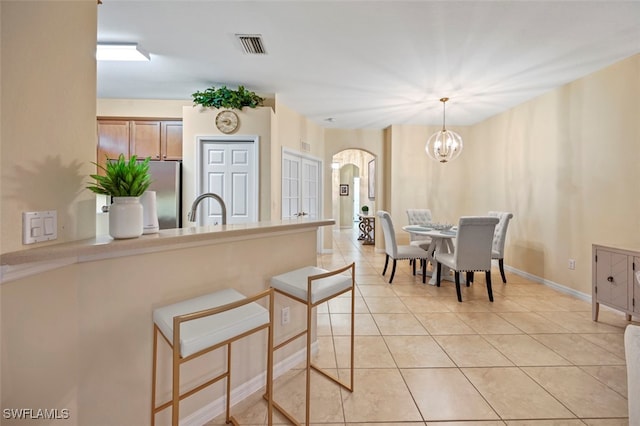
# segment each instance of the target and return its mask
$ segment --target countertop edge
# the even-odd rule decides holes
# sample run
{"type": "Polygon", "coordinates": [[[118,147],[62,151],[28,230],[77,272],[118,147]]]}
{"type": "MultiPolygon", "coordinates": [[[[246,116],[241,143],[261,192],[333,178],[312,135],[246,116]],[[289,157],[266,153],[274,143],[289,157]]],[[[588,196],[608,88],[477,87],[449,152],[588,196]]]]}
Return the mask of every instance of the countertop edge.
{"type": "Polygon", "coordinates": [[[7,253],[0,255],[0,283],[4,283],[71,264],[119,257],[214,244],[238,239],[259,238],[267,234],[298,231],[310,228],[316,228],[335,224],[335,219],[294,219],[241,224],[206,226],[162,230],[154,234],[143,235],[138,238],[116,240],[106,236],[51,245],[7,253]]]}

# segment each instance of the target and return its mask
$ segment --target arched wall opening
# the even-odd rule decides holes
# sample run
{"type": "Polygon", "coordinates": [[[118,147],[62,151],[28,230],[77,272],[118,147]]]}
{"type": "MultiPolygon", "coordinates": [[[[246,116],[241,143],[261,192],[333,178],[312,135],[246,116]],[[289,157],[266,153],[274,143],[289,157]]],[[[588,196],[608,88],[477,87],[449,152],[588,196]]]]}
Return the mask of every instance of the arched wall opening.
{"type": "Polygon", "coordinates": [[[364,150],[358,149],[347,149],[334,154],[332,158],[332,214],[336,221],[336,227],[343,229],[358,226],[354,219],[361,212],[364,205],[368,206],[368,215],[372,215],[376,212],[375,189],[375,175],[376,171],[374,155],[364,150]],[[359,201],[358,205],[354,205],[354,199],[359,201]]]}

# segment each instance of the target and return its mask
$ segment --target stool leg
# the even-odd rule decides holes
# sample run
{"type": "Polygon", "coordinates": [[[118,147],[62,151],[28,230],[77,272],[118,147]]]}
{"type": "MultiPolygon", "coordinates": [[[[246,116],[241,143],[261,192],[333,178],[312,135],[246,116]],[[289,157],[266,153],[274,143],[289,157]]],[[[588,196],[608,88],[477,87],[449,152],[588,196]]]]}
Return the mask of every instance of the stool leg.
{"type": "Polygon", "coordinates": [[[310,391],[311,385],[310,381],[311,377],[311,335],[312,307],[310,303],[311,302],[307,302],[307,345],[306,378],[306,394],[305,419],[306,425],[310,425],[310,391]]]}
{"type": "Polygon", "coordinates": [[[226,423],[228,424],[230,421],[230,404],[231,382],[231,355],[232,357],[231,348],[231,341],[227,346],[227,367],[226,390],[226,423]]]}
{"type": "Polygon", "coordinates": [[[173,369],[172,378],[172,426],[179,426],[179,414],[180,392],[180,341],[178,337],[177,343],[173,343],[173,354],[172,365],[173,369]]]}
{"type": "Polygon", "coordinates": [[[154,322],[153,351],[153,362],[152,379],[151,402],[151,426],[155,426],[155,415],[156,397],[157,369],[157,351],[158,335],[158,331],[157,327],[154,322]]]}
{"type": "Polygon", "coordinates": [[[269,296],[270,324],[268,330],[267,366],[266,390],[267,398],[267,416],[268,426],[272,426],[273,420],[273,360],[274,356],[273,352],[274,338],[274,293],[272,289],[269,296]]]}

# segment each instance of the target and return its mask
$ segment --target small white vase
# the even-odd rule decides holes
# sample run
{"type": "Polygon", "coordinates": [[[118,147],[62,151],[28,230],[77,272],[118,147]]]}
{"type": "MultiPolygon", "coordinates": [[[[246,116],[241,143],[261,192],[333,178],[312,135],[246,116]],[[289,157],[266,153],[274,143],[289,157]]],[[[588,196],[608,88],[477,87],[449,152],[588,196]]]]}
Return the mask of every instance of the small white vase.
{"type": "Polygon", "coordinates": [[[123,239],[140,237],[143,233],[143,207],[140,201],[140,197],[113,197],[113,202],[109,209],[109,234],[115,239],[123,239]]]}

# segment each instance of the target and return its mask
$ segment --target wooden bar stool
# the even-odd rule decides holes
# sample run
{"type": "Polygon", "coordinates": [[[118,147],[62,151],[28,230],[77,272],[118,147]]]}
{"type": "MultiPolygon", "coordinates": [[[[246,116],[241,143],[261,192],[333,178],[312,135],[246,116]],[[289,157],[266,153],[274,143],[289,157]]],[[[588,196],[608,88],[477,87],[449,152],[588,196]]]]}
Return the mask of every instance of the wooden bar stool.
{"type": "Polygon", "coordinates": [[[221,380],[226,378],[226,423],[238,424],[234,417],[230,416],[230,407],[232,342],[264,329],[268,329],[267,367],[266,376],[266,397],[268,405],[268,424],[272,425],[273,320],[273,290],[269,289],[248,298],[232,288],[219,291],[156,309],[153,313],[154,329],[151,416],[151,425],[155,425],[155,414],[172,406],[172,425],[177,426],[179,421],[179,408],[181,400],[221,380]],[[223,346],[227,347],[227,359],[225,372],[181,394],[180,389],[180,366],[184,363],[223,346]],[[157,354],[158,337],[159,332],[172,349],[172,399],[156,407],[157,354]],[[268,299],[268,309],[257,303],[260,299],[268,299]]]}
{"type": "MultiPolygon", "coordinates": [[[[310,379],[311,367],[315,370],[349,391],[353,392],[354,374],[354,319],[355,297],[355,262],[336,270],[330,271],[311,266],[305,267],[276,276],[271,278],[271,287],[277,292],[303,304],[307,307],[307,316],[305,329],[289,339],[274,346],[274,352],[302,336],[306,335],[306,387],[305,424],[310,425],[310,379]],[[349,291],[352,291],[351,300],[350,379],[349,384],[322,370],[311,362],[312,309],[316,306],[349,291]],[[350,270],[350,275],[343,274],[350,270]]],[[[299,425],[298,421],[280,405],[274,401],[273,406],[294,424],[299,425]]]]}

